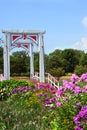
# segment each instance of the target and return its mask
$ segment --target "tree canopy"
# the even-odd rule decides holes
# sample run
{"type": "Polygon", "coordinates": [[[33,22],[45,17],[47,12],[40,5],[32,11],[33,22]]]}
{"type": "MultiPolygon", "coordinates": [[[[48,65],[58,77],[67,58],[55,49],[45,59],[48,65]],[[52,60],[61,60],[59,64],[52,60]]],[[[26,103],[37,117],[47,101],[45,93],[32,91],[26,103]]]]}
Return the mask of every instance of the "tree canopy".
{"type": "MultiPolygon", "coordinates": [[[[45,54],[44,60],[45,64],[45,72],[48,72],[57,77],[64,75],[68,73],[77,73],[79,74],[83,72],[86,72],[87,64],[87,53],[86,53],[83,51],[72,49],[67,49],[61,50],[57,49],[55,50],[51,53],[49,55],[45,54]],[[78,71],[81,70],[80,72],[78,71]]],[[[30,70],[30,58],[28,54],[27,55],[26,51],[15,51],[17,52],[13,52],[10,57],[10,67],[11,75],[25,75],[29,76],[30,70]]],[[[39,54],[40,53],[36,52],[34,54],[34,67],[35,71],[39,71],[39,54]]],[[[3,73],[3,49],[4,48],[0,47],[0,73],[3,73]]]]}

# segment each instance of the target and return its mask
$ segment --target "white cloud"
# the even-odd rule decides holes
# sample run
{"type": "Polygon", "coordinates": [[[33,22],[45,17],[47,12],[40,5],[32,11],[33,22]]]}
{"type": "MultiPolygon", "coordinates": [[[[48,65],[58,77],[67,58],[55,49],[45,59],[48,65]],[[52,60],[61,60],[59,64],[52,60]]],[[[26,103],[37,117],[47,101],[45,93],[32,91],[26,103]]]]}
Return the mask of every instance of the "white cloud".
{"type": "Polygon", "coordinates": [[[84,38],[81,38],[82,47],[85,49],[87,49],[87,38],[86,37],[82,37],[84,38]]]}
{"type": "Polygon", "coordinates": [[[87,16],[85,16],[82,21],[82,23],[86,28],[87,26],[87,16]]]}
{"type": "Polygon", "coordinates": [[[79,49],[80,51],[81,47],[81,42],[79,41],[76,42],[70,47],[74,49],[79,49]]]}
{"type": "Polygon", "coordinates": [[[77,41],[77,42],[73,44],[71,48],[75,49],[82,50],[86,51],[87,49],[87,37],[82,37],[80,41],[77,41]]]}

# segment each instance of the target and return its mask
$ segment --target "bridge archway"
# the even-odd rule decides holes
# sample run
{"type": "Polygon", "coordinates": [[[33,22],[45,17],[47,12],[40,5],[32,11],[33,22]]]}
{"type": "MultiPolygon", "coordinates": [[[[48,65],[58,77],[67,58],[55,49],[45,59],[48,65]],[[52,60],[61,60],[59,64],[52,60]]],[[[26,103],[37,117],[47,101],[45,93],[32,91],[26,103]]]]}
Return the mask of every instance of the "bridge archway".
{"type": "Polygon", "coordinates": [[[30,57],[30,77],[33,78],[34,76],[34,62],[33,49],[34,45],[37,45],[39,52],[39,64],[40,82],[44,82],[45,79],[44,74],[44,41],[43,36],[45,33],[45,31],[41,31],[35,30],[36,31],[30,30],[2,30],[2,33],[6,34],[5,35],[4,50],[4,56],[3,54],[4,58],[4,78],[5,80],[9,80],[10,78],[10,51],[16,47],[21,47],[23,48],[29,53],[30,57]]]}

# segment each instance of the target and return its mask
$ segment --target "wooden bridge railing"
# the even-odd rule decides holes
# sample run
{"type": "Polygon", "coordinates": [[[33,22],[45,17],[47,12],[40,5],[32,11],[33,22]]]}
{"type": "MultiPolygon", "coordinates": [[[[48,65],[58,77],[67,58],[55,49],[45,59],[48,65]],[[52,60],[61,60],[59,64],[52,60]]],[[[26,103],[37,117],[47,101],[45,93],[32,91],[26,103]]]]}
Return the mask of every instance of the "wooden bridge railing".
{"type": "MultiPolygon", "coordinates": [[[[49,83],[50,84],[59,89],[59,81],[49,73],[45,73],[45,82],[49,83]]],[[[36,79],[39,81],[40,77],[38,72],[35,72],[34,77],[36,79]]]]}

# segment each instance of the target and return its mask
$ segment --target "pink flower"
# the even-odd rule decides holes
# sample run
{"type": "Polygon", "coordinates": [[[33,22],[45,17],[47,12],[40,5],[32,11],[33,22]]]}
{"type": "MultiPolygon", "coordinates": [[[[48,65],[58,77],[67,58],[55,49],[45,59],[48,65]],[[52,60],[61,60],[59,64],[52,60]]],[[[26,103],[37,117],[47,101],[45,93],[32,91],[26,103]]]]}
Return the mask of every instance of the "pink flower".
{"type": "Polygon", "coordinates": [[[75,86],[72,82],[69,82],[65,80],[63,80],[63,86],[68,89],[68,90],[73,91],[73,90],[75,86]]]}
{"type": "Polygon", "coordinates": [[[85,86],[85,92],[87,92],[87,86],[85,86]]]}
{"type": "Polygon", "coordinates": [[[56,104],[57,107],[60,107],[62,105],[60,101],[59,100],[56,104]]]}
{"type": "Polygon", "coordinates": [[[69,101],[69,98],[68,97],[64,97],[64,101],[67,101],[65,102],[69,101]]]}
{"type": "Polygon", "coordinates": [[[87,82],[87,73],[83,74],[82,74],[80,78],[80,81],[84,81],[87,82]]]}
{"type": "Polygon", "coordinates": [[[81,106],[81,102],[79,102],[78,101],[77,106],[81,106]]]}
{"type": "Polygon", "coordinates": [[[85,122],[87,126],[87,119],[85,122]]]}
{"type": "Polygon", "coordinates": [[[76,80],[80,78],[75,74],[72,74],[71,80],[74,84],[76,80]]]}
{"type": "Polygon", "coordinates": [[[76,104],[75,106],[74,104],[73,108],[77,108],[76,104]]]}
{"type": "Polygon", "coordinates": [[[82,93],[82,89],[78,86],[76,86],[74,92],[74,94],[77,94],[82,93]]]}
{"type": "Polygon", "coordinates": [[[59,95],[60,96],[64,94],[65,93],[61,90],[57,90],[56,95],[59,95]]]}

